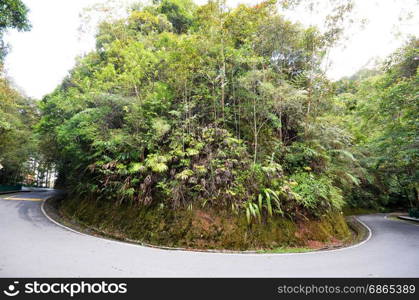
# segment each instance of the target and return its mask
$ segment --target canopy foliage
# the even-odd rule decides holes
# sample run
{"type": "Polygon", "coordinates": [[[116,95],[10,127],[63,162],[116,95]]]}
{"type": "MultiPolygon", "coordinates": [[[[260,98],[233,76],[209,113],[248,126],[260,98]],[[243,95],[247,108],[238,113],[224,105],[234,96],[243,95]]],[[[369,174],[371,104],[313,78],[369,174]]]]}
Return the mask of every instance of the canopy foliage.
{"type": "Polygon", "coordinates": [[[382,169],[381,177],[389,173],[405,174],[409,180],[401,182],[399,189],[411,189],[417,154],[417,102],[416,67],[404,59],[416,61],[417,54],[405,52],[391,62],[387,72],[360,82],[351,90],[352,82],[331,83],[320,67],[327,49],[337,39],[332,30],[322,33],[314,27],[307,28],[287,20],[276,12],[275,1],[266,1],[254,6],[241,5],[228,10],[221,1],[211,1],[199,7],[186,0],[163,0],[142,8],[133,9],[126,19],[102,23],[99,28],[96,50],[81,58],[70,74],[56,90],[41,101],[42,118],[36,128],[43,138],[44,154],[60,168],[59,183],[66,186],[80,197],[112,202],[172,209],[209,206],[247,215],[249,222],[274,215],[285,215],[295,219],[305,216],[320,216],[328,211],[341,209],[346,200],[352,201],[384,183],[372,169],[382,169]]]}

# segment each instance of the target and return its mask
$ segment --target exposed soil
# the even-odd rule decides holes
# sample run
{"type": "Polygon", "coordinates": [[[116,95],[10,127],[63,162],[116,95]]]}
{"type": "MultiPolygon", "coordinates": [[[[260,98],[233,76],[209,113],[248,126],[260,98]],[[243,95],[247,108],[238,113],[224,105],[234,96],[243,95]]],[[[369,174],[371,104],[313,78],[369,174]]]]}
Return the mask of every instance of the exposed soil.
{"type": "Polygon", "coordinates": [[[205,249],[228,250],[252,250],[257,251],[281,248],[307,248],[315,250],[335,248],[350,244],[355,236],[348,226],[342,214],[338,213],[333,213],[320,219],[316,219],[295,223],[285,218],[275,218],[265,221],[261,224],[248,225],[244,216],[236,216],[226,212],[221,212],[208,209],[204,210],[200,209],[177,211],[170,211],[154,209],[142,209],[130,207],[118,207],[100,204],[88,201],[72,201],[66,200],[56,207],[61,219],[65,219],[67,224],[76,224],[94,233],[118,239],[150,245],[199,250],[205,249]]]}

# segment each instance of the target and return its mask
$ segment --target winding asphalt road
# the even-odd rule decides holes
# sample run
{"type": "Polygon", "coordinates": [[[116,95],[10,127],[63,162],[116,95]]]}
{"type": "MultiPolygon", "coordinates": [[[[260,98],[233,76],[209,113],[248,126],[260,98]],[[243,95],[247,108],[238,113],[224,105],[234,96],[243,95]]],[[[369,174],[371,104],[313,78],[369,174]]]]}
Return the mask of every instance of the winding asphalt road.
{"type": "Polygon", "coordinates": [[[419,277],[419,226],[398,221],[386,219],[383,214],[361,216],[360,219],[371,228],[372,234],[370,240],[358,246],[334,251],[297,254],[228,254],[162,250],[117,242],[76,233],[65,229],[53,223],[45,217],[41,210],[42,200],[49,196],[53,191],[47,192],[34,192],[0,196],[0,277],[419,277]]]}

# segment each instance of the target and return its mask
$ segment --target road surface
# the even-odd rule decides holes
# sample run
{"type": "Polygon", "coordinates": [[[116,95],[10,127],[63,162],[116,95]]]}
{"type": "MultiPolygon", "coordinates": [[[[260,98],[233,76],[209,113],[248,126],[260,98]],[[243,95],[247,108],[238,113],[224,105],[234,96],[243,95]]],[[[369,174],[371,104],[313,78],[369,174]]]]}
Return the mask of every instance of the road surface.
{"type": "Polygon", "coordinates": [[[297,254],[228,254],[162,250],[117,242],[72,232],[53,223],[45,217],[41,210],[41,201],[54,191],[24,193],[9,195],[0,195],[0,257],[0,277],[419,277],[419,226],[398,221],[386,219],[383,214],[361,216],[360,219],[370,227],[372,232],[370,240],[359,246],[335,251],[297,254]]]}

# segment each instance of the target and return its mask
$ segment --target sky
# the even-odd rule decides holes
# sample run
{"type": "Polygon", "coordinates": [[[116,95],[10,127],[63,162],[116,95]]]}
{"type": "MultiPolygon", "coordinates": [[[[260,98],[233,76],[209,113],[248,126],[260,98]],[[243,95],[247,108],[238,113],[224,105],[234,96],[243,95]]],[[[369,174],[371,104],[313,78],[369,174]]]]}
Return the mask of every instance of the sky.
{"type": "MultiPolygon", "coordinates": [[[[11,49],[5,61],[6,74],[20,91],[28,96],[39,99],[56,88],[74,65],[76,57],[92,50],[95,44],[93,29],[81,35],[79,30],[81,22],[80,13],[87,7],[97,3],[105,3],[109,0],[22,0],[30,10],[29,19],[32,25],[32,30],[28,32],[9,31],[5,37],[6,42],[10,45],[11,49]]],[[[362,30],[357,26],[349,26],[348,35],[342,46],[334,48],[329,55],[331,66],[327,69],[327,73],[330,78],[336,80],[344,76],[350,76],[358,70],[371,64],[372,59],[379,57],[383,58],[401,46],[408,33],[419,35],[419,22],[417,14],[408,20],[399,20],[400,16],[405,16],[408,11],[417,12],[419,4],[417,0],[355,0],[354,14],[359,20],[364,18],[368,21],[362,30]],[[399,30],[402,34],[398,35],[399,30]]],[[[321,26],[322,18],[321,12],[309,14],[302,11],[284,14],[293,21],[298,21],[306,25],[316,25],[321,26]]],[[[255,0],[227,0],[228,6],[233,7],[239,3],[253,4],[261,1],[255,0]]],[[[124,7],[123,3],[138,2],[138,0],[120,0],[119,8],[124,7]]],[[[206,0],[195,0],[195,2],[202,4],[206,0]]],[[[91,23],[93,28],[95,21],[91,23]]]]}

